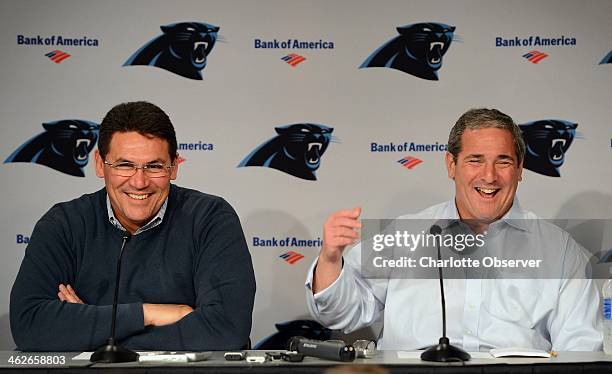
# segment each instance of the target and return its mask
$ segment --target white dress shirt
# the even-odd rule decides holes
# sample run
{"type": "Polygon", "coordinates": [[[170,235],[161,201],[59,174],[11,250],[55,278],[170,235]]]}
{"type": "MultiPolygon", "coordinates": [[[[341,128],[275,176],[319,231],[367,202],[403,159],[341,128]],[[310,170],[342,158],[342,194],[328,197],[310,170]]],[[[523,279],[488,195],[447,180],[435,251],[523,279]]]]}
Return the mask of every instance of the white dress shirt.
{"type": "MultiPolygon", "coordinates": [[[[575,275],[587,267],[588,258],[578,245],[567,233],[540,219],[529,228],[536,231],[536,237],[543,238],[540,246],[553,248],[553,255],[560,266],[563,279],[444,279],[447,315],[447,334],[452,344],[460,346],[467,351],[484,351],[492,348],[515,347],[563,351],[596,351],[602,349],[601,320],[598,313],[599,293],[593,280],[575,275]]],[[[347,333],[368,326],[384,317],[384,326],[378,341],[378,349],[414,350],[437,344],[442,332],[439,279],[366,279],[361,274],[361,247],[358,245],[344,253],[343,269],[338,279],[327,288],[313,295],[311,284],[316,262],[310,268],[306,282],[307,305],[313,317],[329,328],[342,330],[347,333]]],[[[507,243],[525,228],[517,227],[516,219],[537,219],[537,215],[521,209],[516,198],[512,207],[504,217],[490,225],[488,231],[500,233],[507,243]]],[[[429,208],[417,214],[399,217],[403,219],[460,219],[453,200],[429,208]]]]}

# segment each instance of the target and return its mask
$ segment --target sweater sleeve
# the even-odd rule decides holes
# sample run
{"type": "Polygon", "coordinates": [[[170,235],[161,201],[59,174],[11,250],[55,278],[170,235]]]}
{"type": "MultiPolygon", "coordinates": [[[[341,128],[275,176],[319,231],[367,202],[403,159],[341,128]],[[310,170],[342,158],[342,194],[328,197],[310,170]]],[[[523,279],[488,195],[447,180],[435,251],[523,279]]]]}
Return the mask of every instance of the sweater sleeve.
{"type": "Polygon", "coordinates": [[[215,213],[206,215],[196,227],[196,234],[199,245],[195,259],[193,284],[197,295],[194,311],[176,323],[158,327],[148,327],[143,333],[134,335],[125,340],[124,344],[134,349],[191,350],[195,351],[240,349],[248,342],[252,321],[252,314],[256,285],[251,258],[238,217],[227,201],[221,200],[220,206],[215,213]]]}
{"type": "MultiPolygon", "coordinates": [[[[72,236],[72,228],[65,212],[61,205],[56,205],[42,217],[35,227],[10,295],[10,318],[12,335],[19,350],[26,351],[78,351],[93,350],[106,343],[110,333],[112,305],[101,306],[61,302],[57,297],[59,283],[73,284],[76,277],[78,256],[72,236]]],[[[120,339],[143,330],[144,326],[142,303],[119,304],[116,331],[116,337],[120,339]]]]}

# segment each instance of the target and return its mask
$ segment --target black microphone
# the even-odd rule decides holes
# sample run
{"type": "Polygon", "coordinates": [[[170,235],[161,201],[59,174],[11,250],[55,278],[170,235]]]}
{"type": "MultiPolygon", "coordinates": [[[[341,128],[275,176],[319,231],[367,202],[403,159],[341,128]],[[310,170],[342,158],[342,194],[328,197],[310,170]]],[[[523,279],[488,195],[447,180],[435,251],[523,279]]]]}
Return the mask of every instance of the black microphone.
{"type": "MultiPolygon", "coordinates": [[[[421,360],[438,362],[459,361],[467,361],[471,359],[471,356],[461,348],[451,345],[449,340],[446,335],[446,309],[444,288],[442,267],[438,267],[442,310],[442,336],[439,340],[439,344],[431,346],[422,353],[421,360]]],[[[435,235],[440,235],[442,231],[441,227],[435,224],[430,227],[430,234],[435,235]]],[[[441,264],[441,256],[440,241],[436,240],[438,260],[441,264]]]]}
{"type": "Polygon", "coordinates": [[[106,345],[101,347],[94,352],[90,358],[90,362],[102,362],[107,363],[128,362],[137,361],[140,354],[116,344],[115,339],[115,333],[117,309],[121,268],[122,258],[125,246],[130,237],[130,235],[126,232],[122,239],[122,243],[117,264],[116,279],[115,289],[113,302],[111,328],[111,334],[106,345]]]}
{"type": "Polygon", "coordinates": [[[355,357],[355,351],[352,345],[347,345],[343,342],[337,341],[327,341],[311,340],[300,336],[296,336],[291,338],[288,343],[288,351],[296,351],[304,355],[323,359],[346,362],[354,361],[355,357]]]}

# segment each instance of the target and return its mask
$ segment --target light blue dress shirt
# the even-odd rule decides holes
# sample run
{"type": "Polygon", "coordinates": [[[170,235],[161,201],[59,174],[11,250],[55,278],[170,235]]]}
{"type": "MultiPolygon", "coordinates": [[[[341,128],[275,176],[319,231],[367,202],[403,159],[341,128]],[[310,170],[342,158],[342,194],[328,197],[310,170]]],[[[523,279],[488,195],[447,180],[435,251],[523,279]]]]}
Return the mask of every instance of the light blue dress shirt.
{"type": "MultiPolygon", "coordinates": [[[[168,198],[167,197],[157,214],[146,224],[133,233],[132,235],[137,235],[143,232],[153,228],[160,224],[163,220],[164,215],[167,207],[168,198]]],[[[110,223],[117,228],[123,231],[127,231],[115,216],[112,207],[110,200],[107,193],[106,202],[108,215],[110,223]]]]}
{"type": "MultiPolygon", "coordinates": [[[[447,315],[447,334],[452,344],[460,346],[467,351],[485,351],[492,348],[515,347],[563,351],[596,351],[602,349],[601,319],[599,315],[599,293],[593,280],[574,276],[577,272],[586,269],[588,258],[569,234],[539,219],[535,225],[529,225],[529,230],[537,230],[535,237],[544,238],[538,246],[552,248],[552,255],[563,269],[564,279],[444,279],[447,315]]],[[[310,268],[306,282],[307,306],[312,315],[325,326],[349,332],[368,326],[384,317],[384,326],[378,341],[378,349],[407,350],[418,350],[437,343],[442,334],[439,279],[367,279],[361,276],[361,247],[358,245],[344,253],[344,265],[339,278],[327,288],[313,295],[311,284],[316,262],[310,268]]],[[[487,235],[492,232],[502,235],[504,242],[512,242],[512,238],[528,228],[520,226],[515,219],[537,219],[536,215],[520,208],[517,199],[504,217],[490,225],[487,235]]],[[[417,214],[404,216],[399,219],[460,219],[453,200],[429,208],[417,214]]]]}

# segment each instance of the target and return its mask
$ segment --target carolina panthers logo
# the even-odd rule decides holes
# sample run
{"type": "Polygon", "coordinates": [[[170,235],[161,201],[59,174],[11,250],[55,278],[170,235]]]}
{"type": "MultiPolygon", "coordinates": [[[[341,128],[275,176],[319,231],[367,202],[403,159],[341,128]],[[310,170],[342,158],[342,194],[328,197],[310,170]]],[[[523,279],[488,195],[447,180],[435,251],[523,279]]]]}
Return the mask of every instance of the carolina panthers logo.
{"type": "Polygon", "coordinates": [[[316,180],[315,171],[319,168],[322,156],[326,150],[330,142],[335,140],[331,135],[333,128],[318,124],[302,123],[276,127],[275,129],[278,135],[259,146],[240,162],[238,167],[259,166],[273,168],[302,179],[309,180],[316,180]]]}
{"type": "Polygon", "coordinates": [[[578,124],[563,120],[547,119],[549,120],[539,120],[519,125],[522,131],[524,140],[526,145],[526,153],[524,163],[524,167],[537,173],[553,177],[560,177],[559,169],[564,162],[565,154],[571,145],[576,134],[576,129],[578,124]]]}
{"type": "Polygon", "coordinates": [[[185,77],[196,80],[202,80],[201,72],[206,66],[207,60],[217,40],[217,33],[220,27],[204,23],[185,22],[161,26],[163,34],[150,41],[137,51],[122,66],[137,65],[155,66],[185,77]]]}
{"type": "Polygon", "coordinates": [[[387,42],[370,55],[359,68],[378,67],[393,68],[423,79],[432,80],[438,80],[437,71],[441,68],[443,56],[447,52],[454,37],[455,27],[440,23],[418,23],[397,27],[399,35],[387,42]]]}
{"type": "Polygon", "coordinates": [[[607,64],[612,63],[612,51],[610,51],[601,61],[599,64],[607,64]]]}
{"type": "Polygon", "coordinates": [[[85,177],[83,170],[89,160],[89,154],[94,147],[98,139],[99,124],[84,120],[60,120],[41,124],[46,131],[28,140],[16,150],[6,159],[4,163],[27,162],[41,164],[66,174],[79,177],[85,177]]]}

